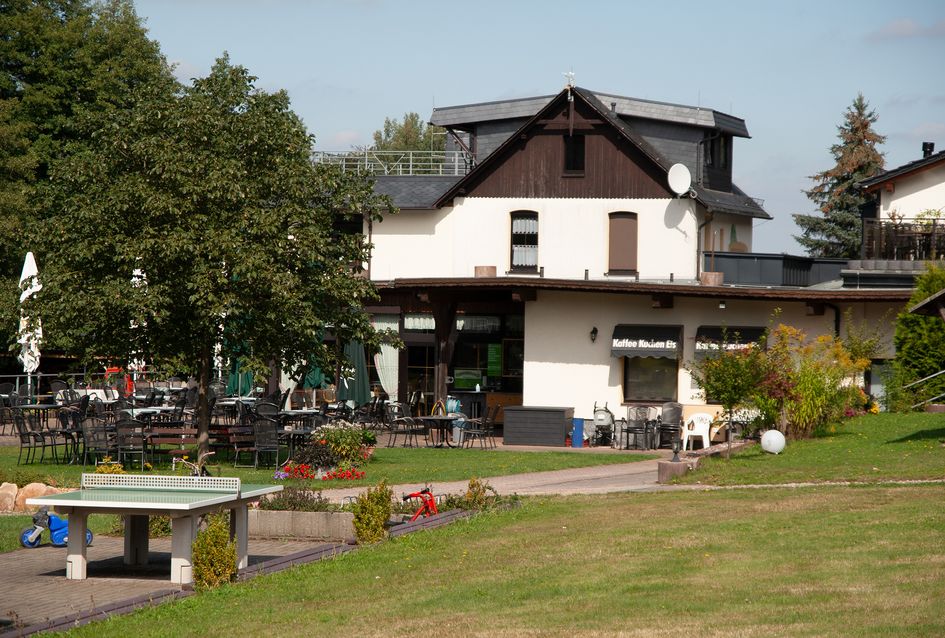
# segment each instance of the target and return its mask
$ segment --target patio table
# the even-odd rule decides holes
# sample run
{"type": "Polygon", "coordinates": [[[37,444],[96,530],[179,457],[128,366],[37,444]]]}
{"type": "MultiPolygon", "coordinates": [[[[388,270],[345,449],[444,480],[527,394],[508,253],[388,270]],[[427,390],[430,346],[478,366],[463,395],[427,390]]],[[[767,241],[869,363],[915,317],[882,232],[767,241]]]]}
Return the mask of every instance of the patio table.
{"type": "Polygon", "coordinates": [[[436,431],[439,436],[439,442],[434,445],[436,447],[443,447],[445,445],[450,448],[459,447],[459,445],[454,445],[451,441],[451,435],[452,425],[457,419],[462,418],[458,415],[430,415],[426,416],[415,417],[419,420],[431,431],[436,431]]]}

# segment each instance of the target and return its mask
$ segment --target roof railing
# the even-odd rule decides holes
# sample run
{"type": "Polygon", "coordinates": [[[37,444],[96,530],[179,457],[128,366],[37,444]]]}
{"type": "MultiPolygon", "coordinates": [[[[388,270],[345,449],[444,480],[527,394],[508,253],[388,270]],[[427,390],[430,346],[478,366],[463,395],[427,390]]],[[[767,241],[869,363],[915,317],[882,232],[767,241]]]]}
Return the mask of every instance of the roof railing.
{"type": "Polygon", "coordinates": [[[314,151],[312,156],[315,163],[323,163],[339,166],[345,171],[378,176],[397,175],[429,175],[462,176],[468,173],[473,166],[473,157],[463,151],[393,151],[353,150],[340,152],[332,151],[314,151]]]}

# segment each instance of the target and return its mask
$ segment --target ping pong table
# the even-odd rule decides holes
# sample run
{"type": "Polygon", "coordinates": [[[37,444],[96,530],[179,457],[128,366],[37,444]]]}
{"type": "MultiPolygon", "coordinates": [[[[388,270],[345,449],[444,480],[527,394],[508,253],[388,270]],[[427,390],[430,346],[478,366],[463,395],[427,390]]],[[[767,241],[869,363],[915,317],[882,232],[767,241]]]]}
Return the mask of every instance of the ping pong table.
{"type": "Polygon", "coordinates": [[[52,507],[59,513],[68,515],[68,542],[66,564],[66,579],[84,580],[88,572],[85,541],[88,515],[92,513],[118,514],[124,516],[124,564],[129,565],[147,565],[149,538],[148,520],[150,516],[169,515],[172,523],[171,582],[183,585],[192,583],[192,544],[196,536],[199,516],[222,509],[230,510],[230,531],[236,543],[238,569],[248,566],[248,504],[267,494],[282,491],[282,485],[241,484],[240,478],[149,475],[82,474],[81,490],[27,499],[27,504],[52,507]]]}

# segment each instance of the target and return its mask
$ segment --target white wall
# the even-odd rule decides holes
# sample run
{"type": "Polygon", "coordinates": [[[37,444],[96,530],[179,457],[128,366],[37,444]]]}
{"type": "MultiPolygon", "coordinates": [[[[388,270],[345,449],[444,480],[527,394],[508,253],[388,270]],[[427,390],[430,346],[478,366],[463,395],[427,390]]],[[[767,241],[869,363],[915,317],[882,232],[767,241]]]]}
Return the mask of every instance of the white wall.
{"type": "MultiPolygon", "coordinates": [[[[525,352],[523,405],[575,407],[575,417],[592,418],[595,400],[600,406],[606,402],[618,418],[626,415],[622,391],[623,359],[611,357],[611,335],[616,324],[683,325],[683,363],[693,361],[696,330],[700,325],[769,326],[776,308],[782,309],[778,321],[801,329],[810,337],[834,332],[834,313],[829,307],[823,316],[807,316],[804,302],[774,302],[726,300],[726,310],[719,309],[717,300],[676,298],[673,309],[654,309],[648,296],[553,292],[540,291],[536,300],[525,304],[525,352]],[[599,332],[597,340],[592,343],[588,334],[595,325],[599,332]]],[[[698,389],[693,388],[690,373],[681,365],[678,377],[678,401],[685,405],[703,405],[698,389]]],[[[885,304],[857,304],[853,307],[855,319],[877,320],[892,308],[885,304]]],[[[873,324],[887,332],[891,331],[894,314],[889,314],[886,322],[873,324]]]]}
{"type": "Polygon", "coordinates": [[[943,211],[941,215],[945,216],[945,165],[940,165],[913,175],[895,180],[894,193],[881,192],[881,217],[887,220],[892,212],[907,218],[915,218],[918,213],[930,209],[943,211]]]}
{"type": "MultiPolygon", "coordinates": [[[[495,266],[500,277],[510,269],[510,212],[517,210],[534,210],[539,214],[539,264],[548,278],[582,279],[586,268],[591,279],[603,278],[608,269],[608,213],[618,211],[638,213],[638,267],[641,279],[668,279],[671,272],[677,280],[694,278],[696,267],[697,226],[694,199],[537,199],[515,198],[457,198],[454,207],[435,211],[402,211],[373,226],[372,279],[383,281],[398,278],[437,277],[473,277],[475,266],[495,266]]],[[[738,230],[740,240],[744,231],[750,239],[750,222],[747,231],[738,230]]]]}

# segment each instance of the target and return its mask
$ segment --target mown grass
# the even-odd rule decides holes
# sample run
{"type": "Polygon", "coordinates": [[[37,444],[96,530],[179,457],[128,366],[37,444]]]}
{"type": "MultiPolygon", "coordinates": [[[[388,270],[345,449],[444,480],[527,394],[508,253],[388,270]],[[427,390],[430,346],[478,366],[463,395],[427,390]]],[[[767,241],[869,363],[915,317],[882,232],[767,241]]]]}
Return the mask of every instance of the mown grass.
{"type": "Polygon", "coordinates": [[[72,631],[73,636],[180,635],[230,636],[321,635],[405,636],[410,635],[502,636],[540,635],[709,636],[945,636],[941,597],[945,573],[945,522],[941,507],[945,486],[851,488],[837,487],[641,494],[527,500],[520,509],[485,514],[447,527],[394,540],[328,561],[300,567],[72,631]]]}
{"type": "Polygon", "coordinates": [[[784,483],[815,481],[854,481],[877,482],[893,480],[945,479],[945,419],[942,415],[921,413],[903,414],[882,413],[850,419],[832,432],[819,437],[803,440],[789,440],[785,450],[777,456],[763,452],[759,446],[754,446],[727,459],[719,457],[704,459],[697,471],[680,478],[678,482],[729,485],[784,483]]]}
{"type": "MultiPolygon", "coordinates": [[[[521,452],[469,449],[407,448],[378,448],[370,462],[365,465],[366,478],[356,481],[308,482],[307,486],[319,489],[373,485],[385,478],[389,484],[434,482],[466,480],[474,476],[485,477],[639,461],[655,457],[635,454],[578,453],[548,451],[532,452],[521,452]]],[[[79,485],[81,473],[94,471],[94,466],[48,464],[16,465],[18,448],[14,446],[0,447],[0,481],[15,482],[21,485],[34,480],[66,487],[79,485]]],[[[231,462],[222,461],[210,468],[215,476],[239,477],[244,483],[273,483],[273,469],[234,468],[231,462]]],[[[155,471],[159,473],[169,473],[170,467],[158,467],[155,471]]],[[[128,471],[138,471],[135,466],[128,471]]]]}

